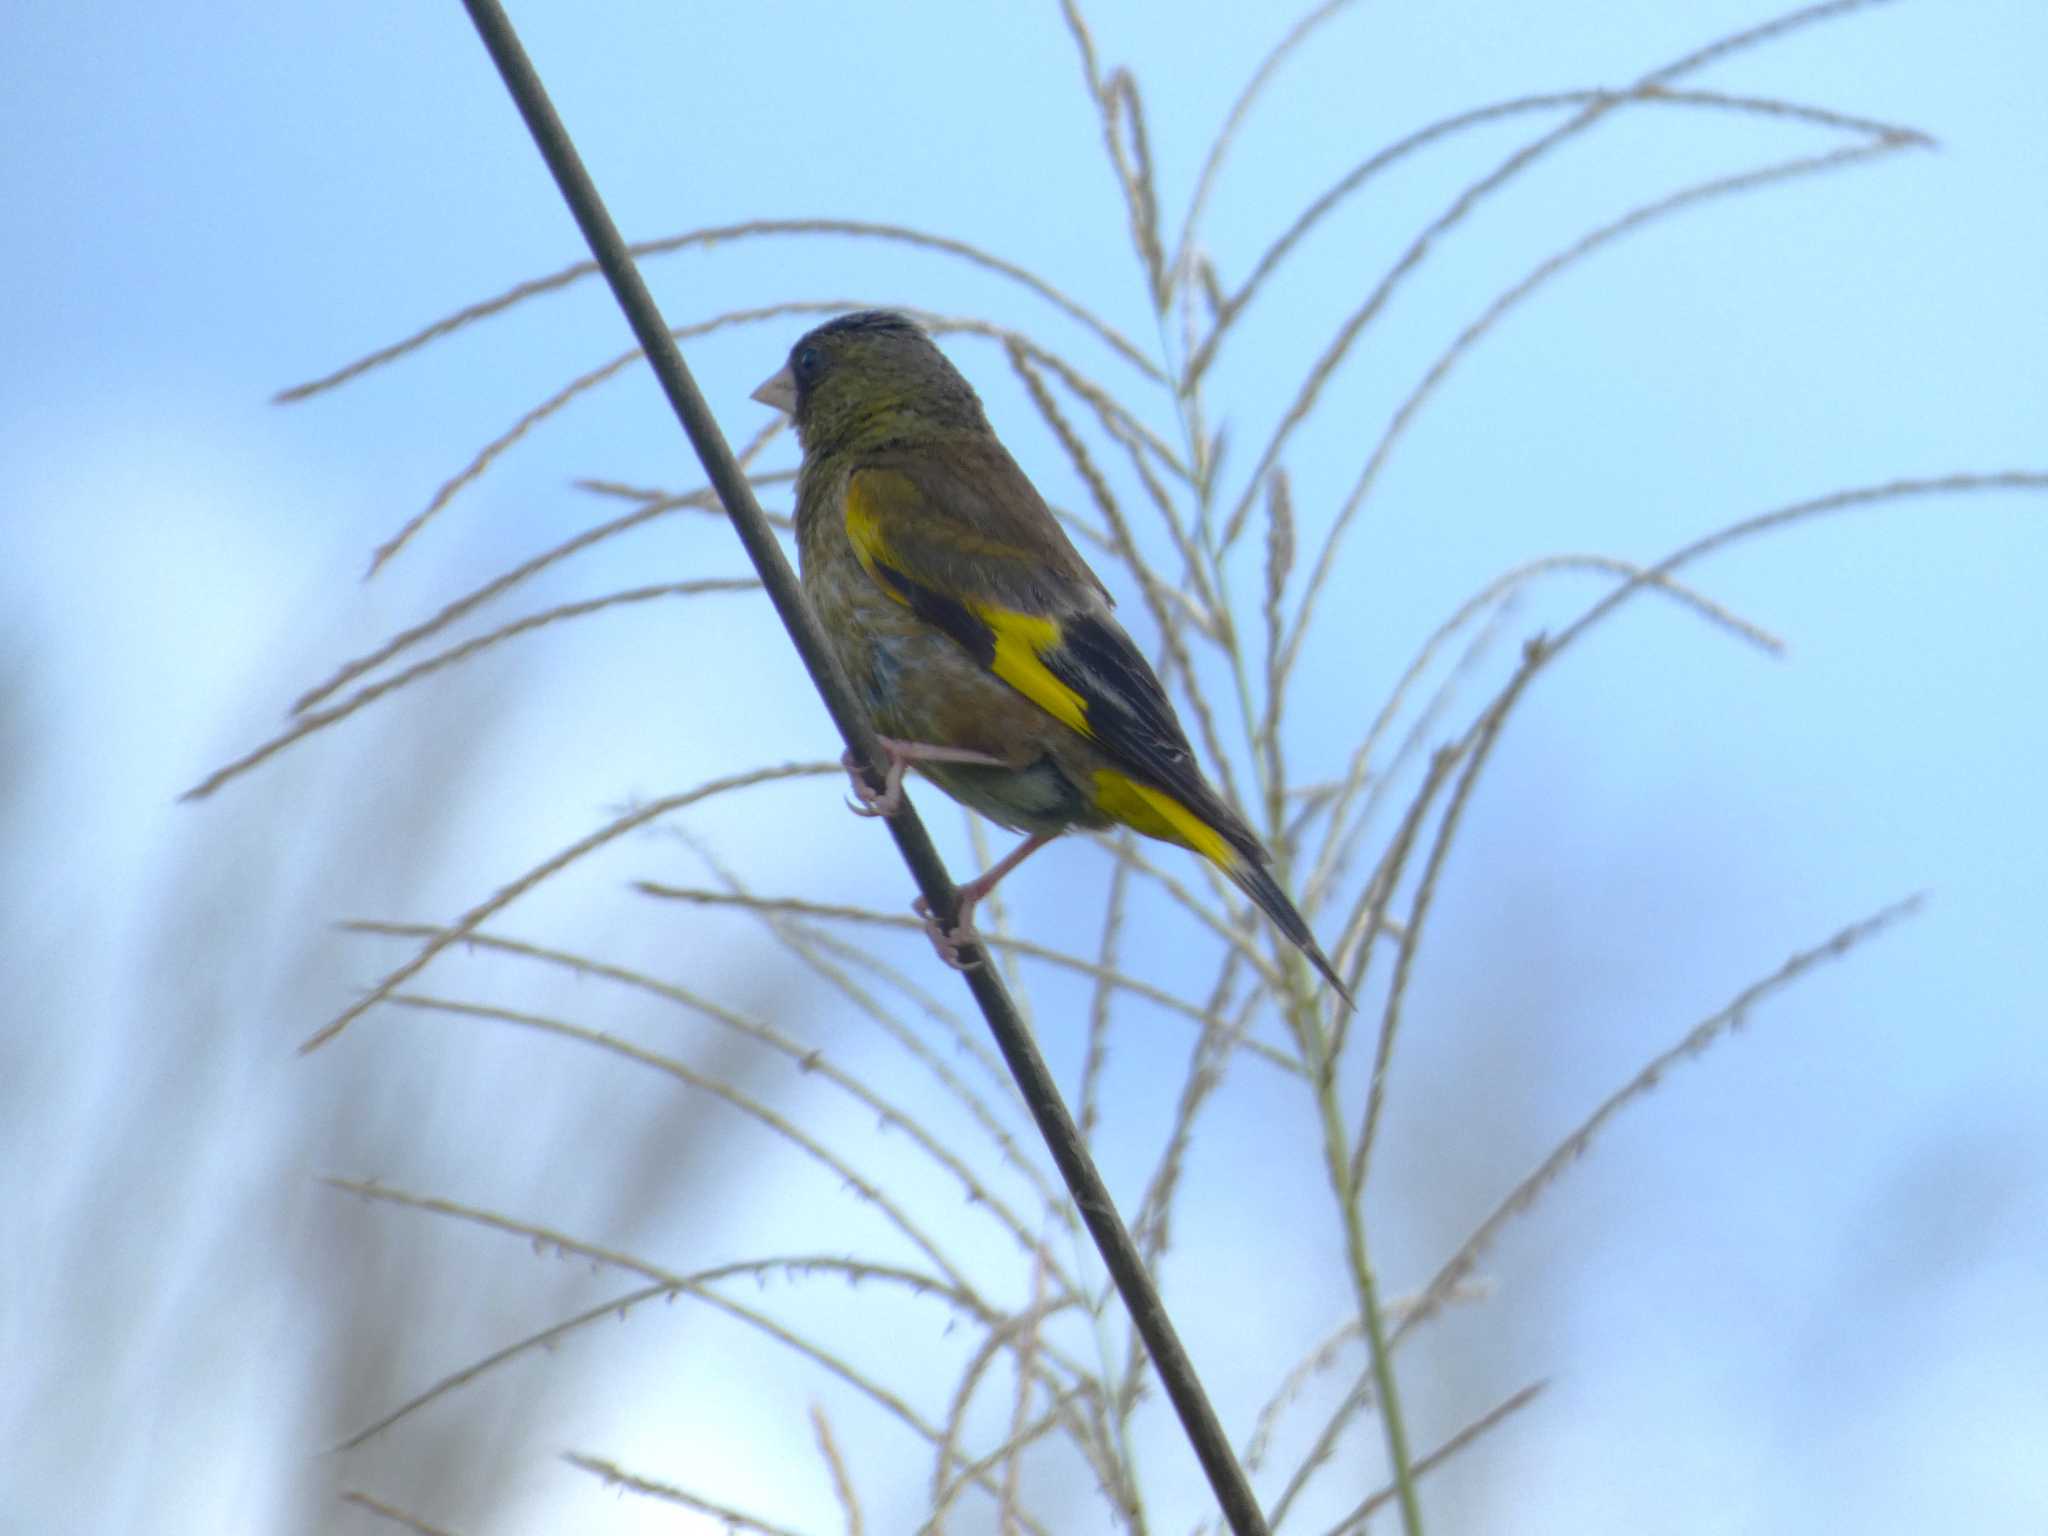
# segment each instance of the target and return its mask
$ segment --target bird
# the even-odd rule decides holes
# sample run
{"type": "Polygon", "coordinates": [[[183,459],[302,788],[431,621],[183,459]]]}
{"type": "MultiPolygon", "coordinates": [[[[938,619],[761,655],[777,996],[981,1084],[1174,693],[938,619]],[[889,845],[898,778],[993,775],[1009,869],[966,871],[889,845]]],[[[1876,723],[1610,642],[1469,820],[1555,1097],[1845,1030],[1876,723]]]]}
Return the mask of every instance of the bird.
{"type": "Polygon", "coordinates": [[[896,815],[909,768],[964,805],[1025,837],[1017,847],[957,890],[958,916],[949,929],[916,902],[941,957],[961,967],[977,904],[1026,858],[1065,831],[1123,826],[1203,855],[1245,893],[1350,1007],[1353,1000],[1301,914],[1274,878],[1261,839],[1205,778],[1161,680],[1113,615],[1113,598],[994,431],[975,390],[915,320],[892,309],[842,314],[799,337],[783,366],[750,396],[793,420],[801,452],[794,517],[801,586],[828,643],[875,726],[888,760],[881,791],[869,785],[849,753],[847,764],[862,814],[896,815]]]}

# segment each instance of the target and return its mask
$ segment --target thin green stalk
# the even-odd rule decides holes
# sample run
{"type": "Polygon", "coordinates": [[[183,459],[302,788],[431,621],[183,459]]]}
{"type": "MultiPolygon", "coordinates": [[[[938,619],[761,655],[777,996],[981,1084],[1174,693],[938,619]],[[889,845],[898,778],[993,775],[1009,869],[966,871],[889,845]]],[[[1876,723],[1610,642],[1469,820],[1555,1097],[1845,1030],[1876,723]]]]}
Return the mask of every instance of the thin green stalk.
{"type": "Polygon", "coordinates": [[[1325,1054],[1322,1033],[1315,1028],[1313,1013],[1303,1013],[1304,1049],[1315,1047],[1317,1102],[1322,1123],[1327,1171],[1343,1217],[1347,1258],[1368,1348],[1393,1486],[1401,1513],[1403,1536],[1420,1536],[1423,1530],[1406,1427],[1400,1404],[1391,1350],[1365,1230],[1362,1189],[1353,1187],[1350,1155],[1345,1132],[1345,1117],[1337,1087],[1334,1060],[1325,1054]]]}

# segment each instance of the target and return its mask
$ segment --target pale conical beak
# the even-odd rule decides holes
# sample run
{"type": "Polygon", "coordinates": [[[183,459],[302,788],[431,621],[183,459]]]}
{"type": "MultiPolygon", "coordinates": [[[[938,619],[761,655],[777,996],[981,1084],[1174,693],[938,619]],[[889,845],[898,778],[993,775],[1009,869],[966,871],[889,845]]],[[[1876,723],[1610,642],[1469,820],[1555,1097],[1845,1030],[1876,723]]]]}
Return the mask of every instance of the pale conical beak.
{"type": "Polygon", "coordinates": [[[786,365],[751,393],[751,398],[794,418],[797,400],[795,381],[790,367],[786,365]]]}

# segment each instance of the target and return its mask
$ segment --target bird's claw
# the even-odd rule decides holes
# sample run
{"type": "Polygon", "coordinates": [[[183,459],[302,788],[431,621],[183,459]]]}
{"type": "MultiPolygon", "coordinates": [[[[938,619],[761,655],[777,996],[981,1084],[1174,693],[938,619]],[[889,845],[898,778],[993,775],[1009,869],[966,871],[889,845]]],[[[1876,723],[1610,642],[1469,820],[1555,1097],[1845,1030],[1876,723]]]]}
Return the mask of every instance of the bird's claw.
{"type": "Polygon", "coordinates": [[[912,904],[914,911],[922,918],[925,932],[940,960],[953,969],[964,972],[980,968],[985,963],[981,956],[970,959],[961,959],[961,950],[969,945],[978,946],[980,941],[972,922],[972,903],[963,903],[956,924],[948,930],[931,911],[928,901],[920,895],[912,904]]]}
{"type": "Polygon", "coordinates": [[[842,764],[848,773],[855,798],[848,803],[856,815],[894,817],[903,807],[903,779],[908,767],[917,762],[969,764],[1002,767],[1003,759],[974,750],[908,741],[883,736],[876,738],[884,753],[884,785],[878,793],[868,782],[861,761],[850,750],[842,755],[842,764]]]}
{"type": "Polygon", "coordinates": [[[889,756],[882,790],[876,791],[867,780],[861,764],[851,750],[842,755],[842,764],[848,773],[853,793],[847,803],[855,814],[865,817],[894,817],[903,807],[902,779],[904,768],[902,760],[893,754],[889,756]]]}

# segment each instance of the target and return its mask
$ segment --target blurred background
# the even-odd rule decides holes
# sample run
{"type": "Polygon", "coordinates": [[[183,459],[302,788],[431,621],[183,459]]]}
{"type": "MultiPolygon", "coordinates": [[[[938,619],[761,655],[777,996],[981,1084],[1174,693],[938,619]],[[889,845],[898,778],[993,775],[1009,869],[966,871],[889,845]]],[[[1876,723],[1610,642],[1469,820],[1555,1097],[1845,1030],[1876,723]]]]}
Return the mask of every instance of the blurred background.
{"type": "MultiPolygon", "coordinates": [[[[833,1174],[674,1083],[533,1032],[391,1007],[304,1059],[294,1047],[409,952],[339,921],[447,922],[626,805],[757,764],[835,758],[839,747],[756,595],[640,605],[545,629],[386,699],[193,804],[176,797],[273,733],[302,689],[491,575],[618,510],[573,480],[691,488],[699,475],[643,371],[630,370],[515,445],[370,582],[368,556],[519,413],[629,344],[599,286],[548,295],[303,406],[270,397],[583,252],[460,7],[86,4],[9,6],[0,22],[0,198],[10,231],[0,328],[0,1528],[6,1531],[388,1530],[338,1494],[356,1488],[462,1532],[719,1528],[609,1491],[558,1453],[602,1455],[809,1532],[844,1526],[807,1412],[828,1413],[876,1531],[921,1519],[930,1453],[843,1385],[704,1307],[643,1309],[511,1362],[348,1453],[329,1449],[438,1380],[619,1291],[617,1278],[485,1229],[337,1194],[332,1175],[478,1204],[688,1270],[757,1254],[875,1251],[871,1215],[833,1174]]],[[[1384,1287],[1412,1290],[1545,1151],[1649,1058],[1795,952],[1908,892],[1930,893],[1920,916],[1791,991],[1633,1110],[1487,1258],[1488,1298],[1438,1321],[1401,1356],[1422,1445],[1536,1378],[1548,1392],[1426,1486],[1435,1530],[2048,1529],[2048,1147],[2042,915],[2046,507],[2039,493],[1919,497],[1796,526],[1703,563],[1693,581],[1788,644],[1774,661],[1665,604],[1642,601],[1538,682],[1479,788],[1417,969],[1373,1199],[1384,1287]]],[[[1721,525],[1808,497],[1910,477],[2047,468],[2048,12],[2029,0],[1864,5],[1713,66],[1691,83],[1910,125],[1939,146],[1709,205],[1620,241],[1560,278],[1483,340],[1414,421],[1345,549],[1290,728],[1297,780],[1332,775],[1429,629],[1502,569],[1559,550],[1651,560],[1721,525]]],[[[1072,40],[1055,7],[513,7],[528,48],[629,238],[772,216],[892,220],[971,241],[1046,275],[1146,346],[1155,333],[1072,40]]],[[[1346,9],[1275,80],[1218,181],[1204,243],[1232,283],[1301,206],[1381,145],[1453,111],[1536,92],[1615,85],[1775,13],[1749,0],[1629,9],[1471,3],[1346,9]]],[[[831,779],[791,779],[620,844],[515,907],[507,931],[669,976],[869,1065],[877,1049],[746,920],[636,896],[637,877],[703,882],[711,858],[758,890],[899,907],[909,881],[831,779]]],[[[1325,524],[1397,403],[1491,298],[1589,228],[1689,182],[1831,145],[1811,126],[1638,106],[1487,203],[1402,287],[1292,452],[1303,525],[1325,524]]],[[[1166,1293],[1238,1439],[1275,1381],[1349,1306],[1310,1128],[1278,1077],[1243,1068],[1191,1154],[1166,1293]]],[[[1213,386],[1242,473],[1320,348],[1422,225],[1551,118],[1502,122],[1417,154],[1323,226],[1249,315],[1213,386]]],[[[890,245],[816,237],[727,243],[648,266],[673,324],[801,296],[993,314],[1079,346],[1077,328],[996,278],[890,245]]],[[[1171,230],[1222,116],[1291,15],[1145,2],[1091,9],[1099,56],[1137,75],[1171,230]]],[[[573,997],[591,1028],[644,1032],[828,1139],[873,1125],[811,1075],[597,982],[471,953],[443,957],[421,987],[537,1008],[573,997]]],[[[513,609],[746,569],[720,523],[672,517],[546,573],[513,609]]],[[[1120,1197],[1142,1189],[1191,1037],[1165,1020],[1120,1040],[1101,1151],[1120,1197]]],[[[1076,838],[1006,887],[1023,932],[1084,943],[1111,866],[1076,838]]],[[[748,398],[804,324],[732,326],[685,350],[731,435],[764,424],[748,398]]],[[[945,1354],[943,1315],[841,1285],[779,1295],[814,1324],[945,1354]]],[[[1053,499],[1086,503],[993,346],[948,343],[1053,499]]],[[[1157,1405],[1142,1418],[1158,1528],[1189,1529],[1208,1506],[1157,1405]]],[[[1369,1427],[1294,1527],[1321,1531],[1380,1481],[1369,1427]]],[[[1507,643],[1565,621],[1601,589],[1575,577],[1531,601],[1507,643]]],[[[1049,1056],[1073,1079],[1079,1023],[1049,983],[1036,1014],[1049,1056]]],[[[882,1140],[868,1171],[965,1220],[882,1140]]],[[[957,872],[977,857],[957,814],[925,798],[957,872]]],[[[1109,1528],[1081,1487],[1061,1530],[1109,1528]]]]}

